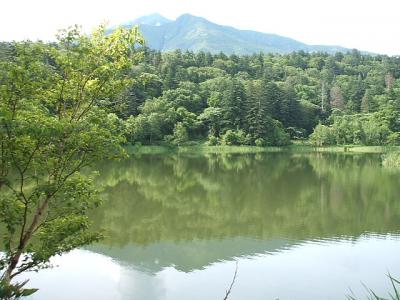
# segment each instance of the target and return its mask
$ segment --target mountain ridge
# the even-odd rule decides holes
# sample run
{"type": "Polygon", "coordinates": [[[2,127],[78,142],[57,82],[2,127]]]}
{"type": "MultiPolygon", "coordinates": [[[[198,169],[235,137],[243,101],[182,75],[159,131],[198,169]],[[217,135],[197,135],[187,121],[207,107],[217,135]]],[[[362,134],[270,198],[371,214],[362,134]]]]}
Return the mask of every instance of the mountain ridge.
{"type": "Polygon", "coordinates": [[[186,50],[197,52],[202,51],[214,53],[223,52],[227,54],[252,54],[262,52],[268,53],[268,52],[284,54],[297,51],[314,52],[326,52],[331,54],[350,51],[350,49],[339,46],[329,45],[309,45],[288,37],[270,33],[266,33],[250,30],[242,30],[229,26],[216,24],[202,17],[195,16],[187,13],[180,16],[174,20],[170,20],[157,13],[141,17],[130,22],[120,25],[127,28],[138,25],[145,38],[148,47],[159,51],[186,50]]]}

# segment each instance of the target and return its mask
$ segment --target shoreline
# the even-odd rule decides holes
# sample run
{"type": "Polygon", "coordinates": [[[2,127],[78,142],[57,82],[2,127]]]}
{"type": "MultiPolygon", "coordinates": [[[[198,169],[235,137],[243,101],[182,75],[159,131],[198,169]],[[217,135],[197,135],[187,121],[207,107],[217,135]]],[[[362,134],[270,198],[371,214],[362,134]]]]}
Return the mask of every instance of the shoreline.
{"type": "Polygon", "coordinates": [[[364,154],[383,154],[393,152],[400,152],[400,146],[365,146],[355,145],[333,146],[326,146],[320,147],[304,144],[294,144],[286,146],[269,146],[265,147],[251,146],[230,146],[224,145],[214,146],[210,146],[203,144],[199,144],[195,145],[182,146],[152,145],[129,145],[125,147],[128,155],[145,154],[185,153],[190,154],[245,154],[286,152],[301,153],[341,153],[364,154]]]}

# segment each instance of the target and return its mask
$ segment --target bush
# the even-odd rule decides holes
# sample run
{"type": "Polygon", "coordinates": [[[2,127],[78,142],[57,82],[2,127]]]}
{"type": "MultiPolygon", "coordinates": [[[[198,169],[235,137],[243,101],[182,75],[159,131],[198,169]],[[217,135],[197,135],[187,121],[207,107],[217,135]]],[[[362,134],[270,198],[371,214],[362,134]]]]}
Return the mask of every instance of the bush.
{"type": "Polygon", "coordinates": [[[302,140],[306,138],[307,134],[305,129],[296,127],[289,127],[285,129],[287,130],[286,131],[289,135],[291,139],[296,140],[302,140]]]}
{"type": "Polygon", "coordinates": [[[380,121],[373,117],[371,117],[364,121],[362,126],[364,133],[364,143],[367,145],[383,145],[387,143],[388,142],[388,138],[393,132],[389,129],[388,125],[381,121],[380,121]]]}
{"type": "Polygon", "coordinates": [[[242,130],[232,131],[234,130],[227,130],[223,136],[222,135],[222,140],[223,144],[228,145],[241,145],[245,144],[246,139],[245,134],[242,130]]]}
{"type": "Polygon", "coordinates": [[[335,144],[335,138],[332,129],[326,125],[318,124],[315,128],[313,133],[310,136],[310,140],[313,145],[318,146],[332,145],[335,144]]]}
{"type": "Polygon", "coordinates": [[[220,142],[219,138],[216,137],[212,135],[208,136],[208,138],[207,145],[212,146],[214,146],[220,144],[220,142]]]}
{"type": "Polygon", "coordinates": [[[256,146],[260,147],[265,146],[265,140],[261,138],[257,138],[259,139],[256,139],[254,143],[255,143],[256,146]]]}
{"type": "Polygon", "coordinates": [[[387,138],[387,142],[386,140],[387,145],[395,146],[400,145],[400,133],[398,132],[393,132],[395,133],[391,133],[387,138]]]}
{"type": "Polygon", "coordinates": [[[285,132],[280,122],[278,121],[276,121],[276,125],[274,129],[274,141],[272,145],[275,146],[283,146],[288,145],[291,143],[289,134],[285,132]]]}

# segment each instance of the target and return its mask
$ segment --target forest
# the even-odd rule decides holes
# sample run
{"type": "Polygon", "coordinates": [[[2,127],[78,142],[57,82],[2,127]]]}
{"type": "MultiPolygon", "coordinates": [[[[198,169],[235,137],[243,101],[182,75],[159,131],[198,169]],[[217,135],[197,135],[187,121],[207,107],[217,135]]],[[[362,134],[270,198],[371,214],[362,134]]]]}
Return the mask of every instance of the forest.
{"type": "Polygon", "coordinates": [[[205,141],[210,145],[285,145],[296,139],[310,139],[314,145],[352,144],[375,145],[395,145],[399,143],[400,118],[400,58],[378,55],[365,55],[356,50],[346,53],[334,54],[297,52],[285,55],[260,53],[249,56],[244,56],[176,51],[165,53],[145,49],[143,62],[132,70],[133,75],[140,75],[142,79],[125,91],[118,100],[126,105],[118,114],[125,122],[127,139],[132,143],[150,144],[159,143],[173,143],[178,145],[192,141],[205,141]]]}
{"type": "MultiPolygon", "coordinates": [[[[176,50],[172,52],[163,53],[143,47],[136,50],[143,59],[125,74],[133,81],[117,96],[103,101],[104,106],[109,107],[118,119],[127,141],[133,144],[145,144],[180,145],[204,142],[209,145],[237,145],[280,146],[289,144],[294,140],[309,140],[315,145],[396,145],[400,143],[400,57],[364,54],[356,50],[336,54],[296,52],[289,54],[259,54],[241,56],[176,50]]],[[[0,48],[0,60],[13,58],[13,44],[1,43],[0,48]]]]}

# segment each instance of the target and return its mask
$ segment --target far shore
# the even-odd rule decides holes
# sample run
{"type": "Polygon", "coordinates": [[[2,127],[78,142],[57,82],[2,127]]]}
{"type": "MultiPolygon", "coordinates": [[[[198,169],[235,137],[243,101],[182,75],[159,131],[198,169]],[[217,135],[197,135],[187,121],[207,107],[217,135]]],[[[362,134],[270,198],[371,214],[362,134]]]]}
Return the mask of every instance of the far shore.
{"type": "Polygon", "coordinates": [[[400,146],[374,146],[352,145],[323,146],[319,147],[304,143],[295,143],[285,146],[270,146],[264,147],[252,146],[220,145],[212,146],[204,144],[184,145],[179,146],[171,145],[132,145],[126,146],[126,150],[129,155],[142,154],[152,154],[175,153],[201,154],[214,153],[264,153],[283,152],[306,153],[374,153],[381,154],[393,152],[400,152],[400,146]]]}

